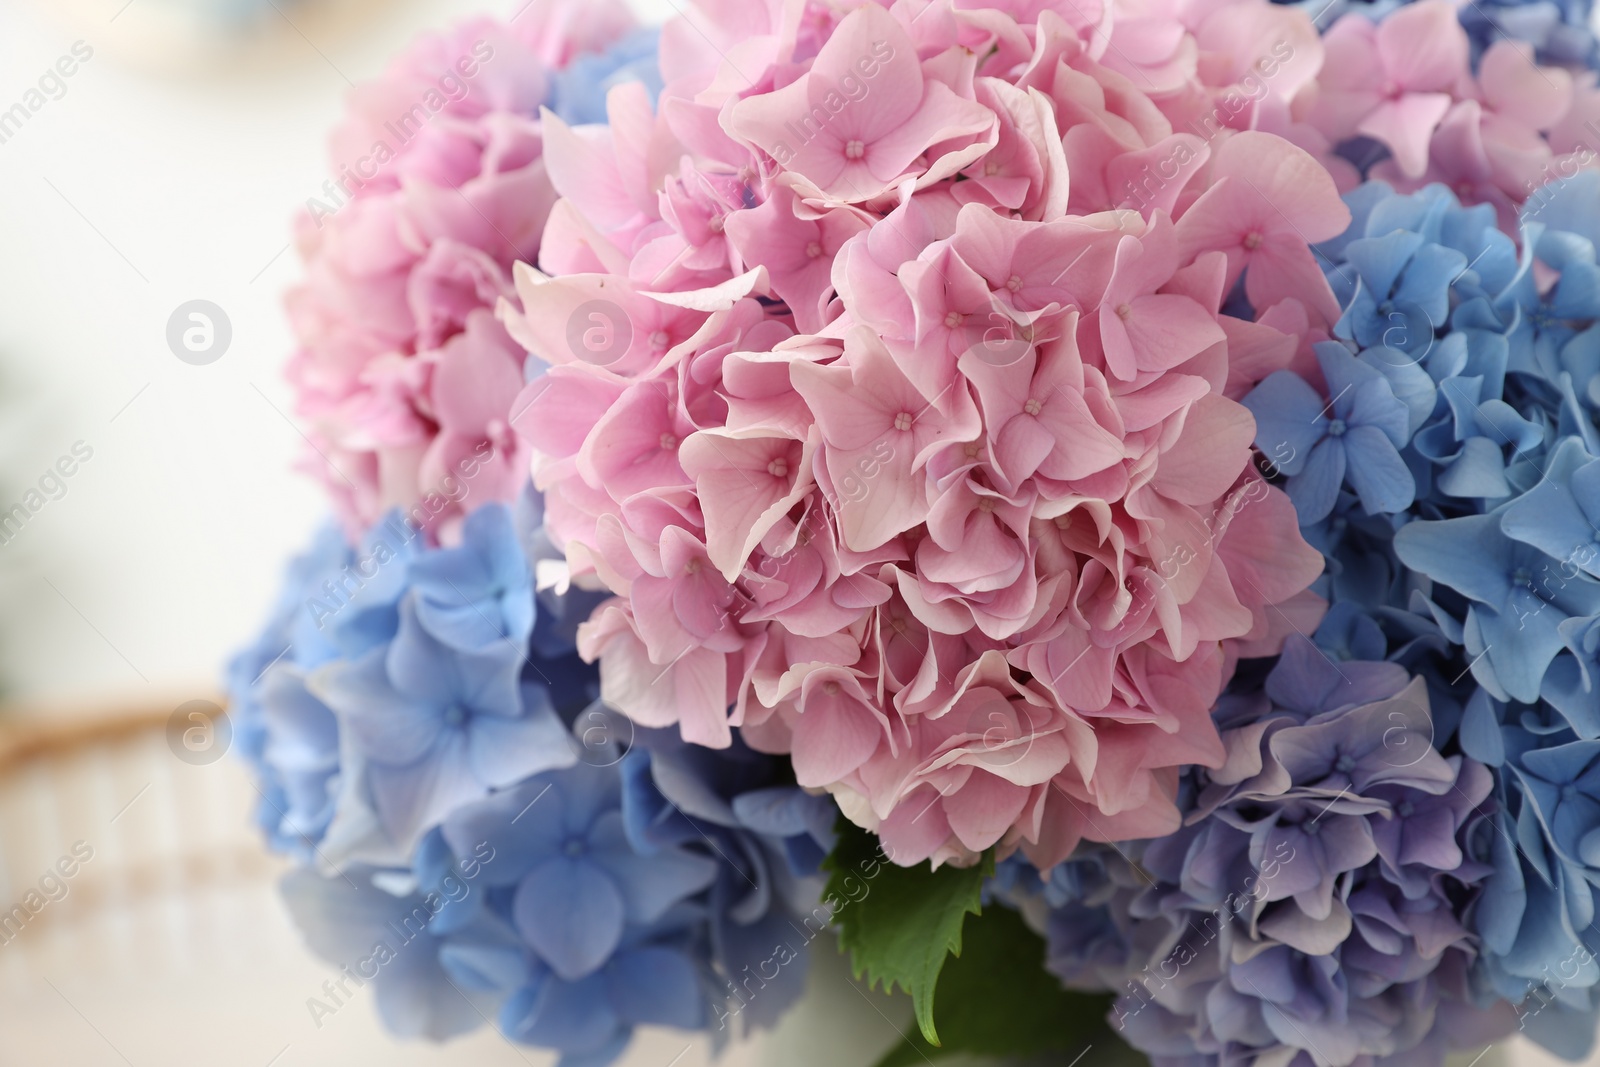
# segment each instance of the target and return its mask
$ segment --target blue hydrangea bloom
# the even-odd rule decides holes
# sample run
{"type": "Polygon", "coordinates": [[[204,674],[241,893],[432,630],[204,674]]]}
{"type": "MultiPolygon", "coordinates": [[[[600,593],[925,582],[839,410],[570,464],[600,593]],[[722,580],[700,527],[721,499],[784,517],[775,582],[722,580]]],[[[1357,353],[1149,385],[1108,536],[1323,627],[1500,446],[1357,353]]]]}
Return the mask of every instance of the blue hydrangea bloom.
{"type": "Polygon", "coordinates": [[[520,680],[525,655],[520,648],[460,654],[426,632],[412,603],[406,603],[397,640],[354,661],[326,665],[312,678],[312,689],[335,713],[347,739],[347,756],[354,785],[365,784],[368,802],[387,840],[407,855],[425,832],[458,806],[549,768],[571,765],[577,757],[544,687],[520,680]]]}
{"type": "Polygon", "coordinates": [[[662,919],[673,906],[711,885],[717,874],[716,860],[679,847],[661,848],[646,857],[628,842],[621,805],[621,786],[618,768],[581,764],[532,778],[483,800],[457,807],[444,821],[442,835],[456,857],[468,856],[481,841],[493,845],[499,857],[484,873],[485,886],[510,891],[508,919],[521,940],[553,973],[569,983],[593,973],[617,952],[627,926],[646,927],[662,919]]]}
{"type": "Polygon", "coordinates": [[[1600,878],[1600,855],[1594,847],[1600,823],[1600,741],[1573,739],[1559,716],[1541,716],[1536,708],[1504,705],[1484,696],[1463,724],[1463,744],[1498,765],[1499,812],[1480,832],[1475,851],[1489,860],[1494,870],[1475,909],[1475,927],[1481,939],[1481,971],[1491,989],[1515,1006],[1520,1030],[1571,1060],[1585,1057],[1594,1047],[1596,1019],[1600,1014],[1600,936],[1595,929],[1594,885],[1600,878]]]}
{"type": "Polygon", "coordinates": [[[340,873],[296,872],[284,883],[291,910],[315,950],[356,977],[378,981],[380,1007],[392,1028],[406,1035],[449,1036],[491,1017],[512,1040],[558,1051],[564,1067],[601,1067],[617,1058],[637,1024],[710,1030],[725,1038],[735,1015],[749,1025],[767,1025],[795,1000],[805,971],[801,921],[817,909],[817,885],[795,892],[808,872],[781,871],[795,835],[819,849],[822,820],[812,797],[773,782],[778,762],[745,750],[720,768],[721,752],[699,749],[694,760],[660,772],[660,782],[686,805],[678,810],[652,784],[651,766],[671,764],[643,747],[589,743],[580,714],[571,746],[590,760],[534,776],[480,800],[458,806],[420,842],[410,868],[356,864],[340,873]],[[732,808],[748,811],[748,821],[780,828],[774,833],[749,828],[732,808]],[[410,1004],[419,1014],[396,1026],[390,1015],[410,1004]],[[748,928],[759,936],[729,936],[727,930],[748,928]],[[388,960],[403,958],[409,966],[390,969],[388,960]],[[455,1010],[464,999],[477,1015],[455,1010]]]}
{"type": "MultiPolygon", "coordinates": [[[[444,1040],[481,1026],[480,1009],[458,991],[440,960],[441,949],[449,942],[429,929],[432,917],[453,906],[450,898],[399,885],[383,871],[357,864],[339,875],[325,875],[304,867],[286,875],[280,888],[292,918],[313,951],[340,969],[338,977],[330,980],[305,1003],[316,1026],[357,997],[364,986],[372,984],[378,1010],[386,1028],[400,1037],[444,1040]]],[[[465,890],[470,883],[452,881],[452,887],[465,890]]]]}
{"type": "Polygon", "coordinates": [[[1478,0],[1460,7],[1459,18],[1472,42],[1475,61],[1492,44],[1504,37],[1533,44],[1541,62],[1572,67],[1595,67],[1600,55],[1592,22],[1594,6],[1591,0],[1478,0]]]}
{"type": "Polygon", "coordinates": [[[236,745],[257,770],[261,799],[256,818],[273,847],[306,858],[313,853],[331,822],[341,781],[338,730],[332,711],[308,690],[308,675],[324,665],[389,639],[398,620],[393,607],[393,584],[404,581],[405,561],[415,554],[419,534],[396,519],[380,525],[354,550],[332,524],[320,531],[309,550],[291,563],[283,592],[257,642],[234,657],[226,675],[236,745]]]}
{"type": "Polygon", "coordinates": [[[1328,376],[1328,389],[1290,405],[1274,402],[1291,390],[1269,378],[1258,401],[1266,428],[1257,440],[1266,456],[1284,439],[1278,461],[1311,541],[1329,558],[1328,574],[1318,587],[1335,601],[1353,603],[1387,629],[1423,626],[1412,638],[1462,648],[1476,678],[1502,699],[1537,700],[1546,672],[1570,699],[1574,678],[1587,686],[1585,643],[1592,616],[1592,576],[1566,557],[1577,550],[1583,511],[1564,471],[1600,449],[1586,396],[1596,380],[1585,357],[1564,355],[1590,343],[1594,243],[1590,234],[1600,227],[1600,175],[1583,175],[1550,190],[1548,202],[1529,203],[1521,257],[1486,210],[1461,208],[1442,186],[1400,196],[1380,183],[1368,183],[1347,196],[1354,220],[1347,235],[1323,245],[1331,281],[1346,300],[1346,344],[1353,350],[1389,316],[1398,316],[1384,345],[1355,350],[1350,358],[1380,375],[1407,412],[1409,435],[1399,453],[1415,484],[1415,500],[1400,509],[1373,507],[1374,494],[1349,482],[1308,494],[1299,444],[1309,437],[1306,413],[1319,398],[1332,414],[1351,379],[1328,376]],[[1396,294],[1422,261],[1452,265],[1451,273],[1432,266],[1401,300],[1396,294]],[[1571,506],[1547,522],[1540,513],[1565,501],[1571,506]],[[1420,329],[1407,308],[1423,308],[1420,329]],[[1554,285],[1536,279],[1562,270],[1554,285]],[[1500,527],[1511,514],[1515,537],[1500,527]],[[1545,478],[1558,457],[1557,478],[1545,478]],[[1556,202],[1564,212],[1557,228],[1556,202]]]}
{"type": "MultiPolygon", "coordinates": [[[[1485,794],[1465,823],[1454,817],[1452,793],[1410,798],[1408,821],[1372,829],[1382,881],[1409,903],[1428,899],[1423,886],[1441,884],[1389,860],[1408,848],[1445,849],[1438,826],[1457,826],[1450,848],[1463,856],[1449,901],[1451,920],[1475,939],[1444,969],[1454,993],[1437,1004],[1455,1027],[1500,1020],[1566,1056],[1582,1056],[1593,1046],[1600,1003],[1592,888],[1600,882],[1593,744],[1600,744],[1600,317],[1600,174],[1585,173],[1540,191],[1525,206],[1517,242],[1496,231],[1492,212],[1462,207],[1440,186],[1404,196],[1371,182],[1346,196],[1354,220],[1346,234],[1321,246],[1329,278],[1345,309],[1335,333],[1347,359],[1378,373],[1406,413],[1406,437],[1397,450],[1415,485],[1414,498],[1397,508],[1373,507],[1373,494],[1350,481],[1306,491],[1307,447],[1317,448],[1351,378],[1324,372],[1325,384],[1271,378],[1251,403],[1264,429],[1256,442],[1301,511],[1305,535],[1328,559],[1318,590],[1332,603],[1314,638],[1322,662],[1292,640],[1258,693],[1246,668],[1215,714],[1226,734],[1290,716],[1309,726],[1332,713],[1342,691],[1371,701],[1393,678],[1359,669],[1381,659],[1426,685],[1430,749],[1487,770],[1485,794]],[[1400,826],[1410,844],[1381,843],[1400,826]]],[[[1193,857],[1225,855],[1223,824],[1255,833],[1262,809],[1240,823],[1224,804],[1186,830],[1191,843],[1158,842],[1128,851],[1153,873],[1173,848],[1193,857]]],[[[1193,1057],[1194,1014],[1156,1013],[1143,1047],[1193,1057]]],[[[1345,943],[1337,951],[1340,967],[1318,971],[1318,988],[1352,988],[1359,972],[1345,943]]],[[[1249,1017],[1232,977],[1222,1022],[1249,1017]]],[[[1219,790],[1226,766],[1199,793],[1202,809],[1236,793],[1219,790]]],[[[1331,872],[1360,858],[1344,844],[1319,861],[1331,872]]],[[[1317,836],[1325,836],[1349,798],[1329,809],[1317,836]]],[[[1315,1018],[1295,1016],[1297,1025],[1322,1042],[1315,1018]]],[[[1271,965],[1314,978],[1291,958],[1271,965]]],[[[1242,1051],[1222,1042],[1205,1059],[1242,1051]]],[[[1355,931],[1368,936],[1351,901],[1355,931]]],[[[1237,973],[1214,961],[1216,975],[1237,973]]]]}
{"type": "Polygon", "coordinates": [[[1562,629],[1600,616],[1600,583],[1582,573],[1568,573],[1558,561],[1532,545],[1508,537],[1502,526],[1511,505],[1490,514],[1408,524],[1395,538],[1395,549],[1402,562],[1467,599],[1462,640],[1466,652],[1474,657],[1473,676],[1500,700],[1538,701],[1545,672],[1566,647],[1562,629]]]}
{"type": "Polygon", "coordinates": [[[307,1004],[315,1020],[336,1010],[356,986],[373,982],[385,1023],[402,1036],[449,1037],[493,1017],[509,1038],[559,1052],[564,1067],[601,1067],[619,1055],[637,1024],[709,1030],[724,1042],[736,1026],[769,1026],[802,991],[807,943],[831,918],[820,905],[819,862],[832,845],[833,803],[795,788],[785,760],[753,752],[738,739],[725,751],[685,745],[674,732],[639,729],[598,701],[597,671],[575,654],[573,632],[597,600],[589,594],[534,589],[533,570],[560,555],[542,531],[540,499],[531,492],[513,508],[488,505],[470,514],[455,548],[428,548],[396,515],[351,548],[331,529],[290,570],[289,586],[257,645],[238,656],[230,671],[240,741],[261,782],[263,829],[307,865],[284,882],[285,897],[313,949],[342,967],[340,980],[307,1004]]]}

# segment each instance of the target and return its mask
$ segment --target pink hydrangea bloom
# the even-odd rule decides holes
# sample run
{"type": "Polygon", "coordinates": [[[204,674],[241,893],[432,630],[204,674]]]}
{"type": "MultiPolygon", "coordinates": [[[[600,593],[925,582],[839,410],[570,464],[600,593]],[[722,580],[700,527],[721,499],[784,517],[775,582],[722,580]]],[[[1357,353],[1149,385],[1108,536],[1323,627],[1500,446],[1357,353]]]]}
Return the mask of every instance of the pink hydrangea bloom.
{"type": "Polygon", "coordinates": [[[631,26],[620,2],[538,4],[512,27],[481,19],[420,40],[379,79],[351,92],[350,112],[331,139],[335,176],[297,221],[296,241],[308,276],[287,298],[300,347],[288,370],[315,452],[306,463],[326,483],[352,535],[369,526],[390,506],[406,507],[432,535],[448,534],[465,509],[481,501],[511,499],[526,479],[527,450],[508,426],[526,355],[492,313],[497,301],[512,295],[511,265],[534,260],[555,194],[546,171],[538,109],[546,94],[546,65],[564,62],[576,51],[601,47],[631,26]]]}
{"type": "Polygon", "coordinates": [[[1463,203],[1492,203],[1506,233],[1518,234],[1517,209],[1538,186],[1595,162],[1593,151],[1577,156],[1570,134],[1581,88],[1566,69],[1538,64],[1530,46],[1507,39],[1494,42],[1482,55],[1476,75],[1469,69],[1469,41],[1449,0],[1424,0],[1390,12],[1377,24],[1360,12],[1345,15],[1325,36],[1326,59],[1315,79],[1299,92],[1283,122],[1269,122],[1262,127],[1281,132],[1315,154],[1345,191],[1358,180],[1354,170],[1331,151],[1340,143],[1358,136],[1371,137],[1386,146],[1391,156],[1373,167],[1369,176],[1408,192],[1436,182],[1448,185],[1463,203]]]}
{"type": "Polygon", "coordinates": [[[565,546],[572,579],[615,592],[581,631],[580,649],[600,663],[604,697],[641,723],[721,747],[737,726],[752,746],[790,755],[800,785],[830,792],[850,819],[881,834],[897,861],[970,862],[991,846],[1055,864],[1083,838],[1108,841],[1173,830],[1178,769],[1224,758],[1209,712],[1238,657],[1273,653],[1289,631],[1315,625],[1322,605],[1306,592],[1322,560],[1300,537],[1292,506],[1252,466],[1253,419],[1236,398],[1299,357],[1337,309],[1306,243],[1335,237],[1350,221],[1333,182],[1304,149],[1258,127],[1316,74],[1280,56],[1283,91],[1235,108],[1223,102],[1281,38],[1318,55],[1307,16],[1257,0],[1152,8],[1151,23],[1178,27],[1118,57],[1115,7],[1087,6],[1068,20],[1043,3],[862,5],[852,10],[727,2],[693,25],[670,23],[663,34],[667,87],[657,111],[627,86],[611,92],[609,130],[547,126],[557,203],[535,268],[520,266],[500,316],[513,337],[553,368],[527,386],[515,406],[553,535],[565,546]],[[1258,321],[1220,311],[1241,277],[1258,321]],[[1184,132],[1176,119],[1224,109],[1216,126],[1184,132]]]}

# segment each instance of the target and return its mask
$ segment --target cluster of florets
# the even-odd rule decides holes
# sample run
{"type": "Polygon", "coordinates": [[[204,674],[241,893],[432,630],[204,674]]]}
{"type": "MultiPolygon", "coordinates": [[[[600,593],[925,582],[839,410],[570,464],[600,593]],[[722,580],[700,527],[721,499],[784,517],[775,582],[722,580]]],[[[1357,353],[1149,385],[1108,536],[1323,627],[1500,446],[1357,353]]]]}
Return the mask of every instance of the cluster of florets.
{"type": "Polygon", "coordinates": [[[1222,6],[1199,31],[1209,61],[1147,95],[1090,23],[931,4],[916,18],[869,4],[847,14],[815,6],[797,28],[772,10],[747,59],[708,62],[678,23],[663,32],[687,50],[653,114],[644,90],[624,85],[609,96],[611,130],[546,125],[557,203],[536,270],[519,271],[520,308],[501,305],[510,333],[553,368],[525,390],[518,419],[573,577],[617,592],[583,631],[581,650],[600,661],[605,698],[644,725],[679,725],[686,740],[721,746],[738,726],[753,746],[791,755],[801,785],[830,790],[851,819],[882,834],[898,859],[968,860],[997,843],[1054,863],[1084,836],[1104,840],[1172,830],[1177,768],[1222,756],[1209,710],[1239,652],[1271,653],[1295,619],[1314,626],[1316,555],[1299,539],[1289,502],[1251,466],[1252,419],[1236,398],[1293,357],[1313,324],[1329,325],[1338,309],[1306,241],[1335,237],[1348,221],[1330,177],[1305,153],[1276,135],[1226,128],[1208,139],[1175,127],[1193,110],[1219,107],[1258,65],[1296,82],[1271,45],[1280,37],[1318,48],[1304,15],[1251,2],[1222,6]],[[1239,280],[1261,322],[1221,310],[1239,280]]]}

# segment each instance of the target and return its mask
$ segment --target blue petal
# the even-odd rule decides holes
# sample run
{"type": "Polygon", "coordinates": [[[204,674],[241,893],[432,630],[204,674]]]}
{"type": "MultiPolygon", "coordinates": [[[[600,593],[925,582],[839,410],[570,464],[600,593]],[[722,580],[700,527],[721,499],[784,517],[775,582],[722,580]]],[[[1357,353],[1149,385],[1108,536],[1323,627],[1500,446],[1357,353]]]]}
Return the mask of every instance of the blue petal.
{"type": "Polygon", "coordinates": [[[484,1016],[449,979],[434,954],[423,949],[401,946],[393,959],[382,966],[375,984],[377,1008],[387,1029],[400,1038],[442,1041],[472,1031],[483,1024],[484,1016]]]}
{"type": "Polygon", "coordinates": [[[1480,515],[1440,521],[1413,521],[1397,531],[1393,544],[1396,553],[1404,564],[1482,603],[1497,607],[1505,602],[1511,588],[1506,571],[1512,543],[1501,533],[1498,515],[1480,515]]]}
{"type": "Polygon", "coordinates": [[[456,859],[440,831],[429,832],[419,843],[412,859],[412,874],[417,885],[426,888],[437,887],[450,870],[456,859]]]}
{"type": "Polygon", "coordinates": [[[774,1026],[787,1010],[804,992],[810,960],[810,942],[818,932],[809,921],[802,927],[784,908],[774,907],[756,921],[742,924],[725,918],[713,924],[713,951],[721,972],[735,977],[742,998],[747,1002],[739,1013],[748,1026],[774,1026]]]}
{"type": "Polygon", "coordinates": [[[690,819],[706,820],[718,825],[731,826],[736,821],[728,802],[719,792],[707,772],[701,756],[707,751],[697,746],[683,745],[653,752],[650,763],[652,778],[665,799],[690,819]]]}
{"type": "MultiPolygon", "coordinates": [[[[1554,1004],[1541,1011],[1527,1013],[1526,1025],[1521,1028],[1531,1040],[1568,1062],[1575,1063],[1586,1062],[1590,1057],[1596,1045],[1597,1016],[1600,1012],[1600,1007],[1579,1011],[1562,1004],[1554,1004]]],[[[1575,949],[1571,951],[1551,959],[1569,959],[1575,949]]]]}
{"type": "Polygon", "coordinates": [[[425,555],[411,567],[418,619],[426,630],[442,642],[458,651],[482,651],[503,640],[519,646],[526,642],[534,624],[534,601],[529,570],[509,508],[496,502],[476,509],[465,519],[462,546],[425,555]]]}
{"type": "Polygon", "coordinates": [[[1478,621],[1487,649],[1487,657],[1501,686],[1515,700],[1525,703],[1537,703],[1544,671],[1565,645],[1558,627],[1565,617],[1560,610],[1543,602],[1524,588],[1513,592],[1504,614],[1475,606],[1471,612],[1478,621]]]}
{"type": "Polygon", "coordinates": [[[1505,760],[1505,749],[1501,731],[1501,726],[1489,697],[1483,690],[1479,689],[1467,700],[1459,730],[1459,737],[1462,748],[1469,756],[1489,766],[1500,766],[1505,760]]]}
{"type": "Polygon", "coordinates": [[[733,809],[741,824],[757,832],[777,837],[786,837],[808,832],[813,816],[812,810],[814,798],[803,790],[792,786],[778,786],[744,793],[734,798],[733,809]]]}
{"type": "Polygon", "coordinates": [[[1348,459],[1345,478],[1356,491],[1368,514],[1385,514],[1401,512],[1411,505],[1415,498],[1415,482],[1409,470],[1388,438],[1377,428],[1364,425],[1350,428],[1345,437],[1345,448],[1348,459]]]}
{"type": "Polygon", "coordinates": [[[370,884],[371,870],[357,868],[341,876],[325,877],[309,870],[293,871],[282,883],[283,896],[293,918],[313,950],[336,966],[375,977],[377,1005],[387,1028],[401,1037],[424,1037],[440,1040],[469,1031],[482,1023],[482,1016],[451,984],[436,960],[436,941],[417,917],[429,914],[420,896],[392,896],[370,884]]]}
{"type": "Polygon", "coordinates": [[[593,973],[612,955],[622,938],[625,911],[623,898],[612,878],[591,862],[562,856],[544,862],[528,874],[519,885],[513,901],[513,919],[518,930],[537,953],[562,979],[574,980],[593,973]]]}
{"type": "Polygon", "coordinates": [[[1240,401],[1256,419],[1255,444],[1267,458],[1286,474],[1294,475],[1300,472],[1312,448],[1326,433],[1326,422],[1320,415],[1325,403],[1313,388],[1292,372],[1277,370],[1240,401]]]}
{"type": "Polygon", "coordinates": [[[1437,397],[1437,387],[1432,377],[1417,362],[1413,356],[1394,349],[1380,347],[1364,350],[1358,359],[1383,375],[1390,387],[1391,392],[1408,410],[1408,421],[1403,441],[1424,424],[1433,411],[1437,397]]]}
{"type": "Polygon", "coordinates": [[[1505,476],[1503,455],[1494,442],[1484,437],[1472,437],[1465,441],[1460,452],[1437,477],[1436,484],[1440,490],[1450,496],[1469,499],[1498,500],[1510,496],[1513,491],[1505,476]]]}
{"type": "MultiPolygon", "coordinates": [[[[1545,673],[1541,687],[1541,697],[1558,710],[1570,728],[1582,739],[1600,738],[1600,697],[1594,690],[1592,680],[1585,677],[1584,667],[1574,657],[1564,656],[1554,661],[1545,673]]],[[[1562,625],[1564,636],[1570,621],[1562,625]]]]}
{"type": "Polygon", "coordinates": [[[562,794],[564,827],[569,836],[587,835],[591,826],[603,813],[620,808],[620,774],[616,766],[595,766],[579,763],[559,773],[558,786],[562,794]]]}
{"type": "Polygon", "coordinates": [[[661,947],[646,947],[621,951],[603,974],[612,1006],[620,1017],[628,1023],[667,1026],[688,1030],[699,1029],[706,1024],[706,997],[694,962],[681,952],[661,947]]]}
{"type": "Polygon", "coordinates": [[[501,1010],[500,1023],[505,1032],[516,1040],[566,1053],[597,1053],[615,1044],[621,1024],[609,1001],[603,980],[598,974],[576,982],[568,982],[552,975],[514,995],[501,1010]]]}
{"type": "Polygon", "coordinates": [[[1350,242],[1345,248],[1345,258],[1360,275],[1363,286],[1377,303],[1387,300],[1400,280],[1401,274],[1413,256],[1426,242],[1421,234],[1398,230],[1377,236],[1363,238],[1350,242]]]}
{"type": "Polygon", "coordinates": [[[492,859],[484,863],[480,876],[488,887],[514,885],[540,862],[556,854],[567,837],[562,808],[562,793],[556,788],[554,774],[528,780],[512,790],[500,792],[451,813],[443,822],[442,833],[457,858],[479,854],[480,845],[492,849],[492,859]]]}
{"type": "Polygon", "coordinates": [[[1498,814],[1490,817],[1497,832],[1490,836],[1493,872],[1486,881],[1475,916],[1476,926],[1488,950],[1502,957],[1511,951],[1526,913],[1527,895],[1522,866],[1513,842],[1503,825],[1505,820],[1498,814]]]}
{"type": "Polygon", "coordinates": [[[1302,525],[1318,522],[1332,511],[1346,474],[1346,453],[1341,439],[1329,437],[1322,440],[1312,449],[1304,470],[1288,479],[1284,490],[1294,505],[1302,525]]]}
{"type": "Polygon", "coordinates": [[[503,789],[526,777],[577,763],[577,757],[570,735],[549,704],[542,687],[525,687],[524,691],[533,702],[521,718],[509,719],[488,715],[476,715],[471,718],[469,730],[472,767],[477,777],[490,786],[503,789]]]}
{"type": "Polygon", "coordinates": [[[519,646],[499,641],[481,652],[464,652],[451,649],[428,634],[417,620],[414,599],[410,597],[402,602],[400,631],[386,657],[387,672],[396,689],[443,709],[458,705],[486,713],[511,717],[520,714],[521,703],[519,675],[527,653],[519,646]]]}
{"type": "Polygon", "coordinates": [[[654,761],[653,753],[643,748],[636,748],[626,754],[619,765],[622,781],[622,811],[629,840],[636,852],[648,855],[664,845],[674,845],[698,839],[698,835],[687,819],[660,791],[651,772],[654,761]]]}
{"type": "Polygon", "coordinates": [[[1449,286],[1468,265],[1467,257],[1457,250],[1430,243],[1418,249],[1406,269],[1395,296],[1396,300],[1414,304],[1421,309],[1435,329],[1446,326],[1449,313],[1449,286]]]}
{"type": "Polygon", "coordinates": [[[442,708],[405,690],[397,690],[387,674],[385,649],[376,649],[353,662],[333,662],[315,671],[307,681],[309,689],[337,714],[359,750],[370,758],[399,766],[419,759],[434,745],[442,725],[442,708]]]}
{"type": "Polygon", "coordinates": [[[419,598],[416,603],[417,617],[422,626],[443,643],[458,650],[481,650],[501,641],[514,641],[518,639],[478,602],[448,603],[419,598]]]}
{"type": "Polygon", "coordinates": [[[440,963],[453,982],[465,989],[486,991],[515,989],[528,983],[533,975],[524,950],[513,944],[494,944],[451,941],[440,949],[440,963]]]}
{"type": "Polygon", "coordinates": [[[344,876],[326,876],[304,868],[292,871],[281,880],[280,891],[297,928],[313,952],[342,966],[370,954],[375,941],[393,937],[386,924],[409,910],[403,901],[375,887],[360,872],[350,872],[344,876]]]}
{"type": "Polygon", "coordinates": [[[472,770],[466,734],[458,729],[448,729],[442,733],[439,744],[425,757],[403,767],[371,763],[366,768],[375,808],[387,834],[408,851],[423,832],[437,825],[459,806],[483,797],[489,790],[472,770]]]}
{"type": "Polygon", "coordinates": [[[639,855],[629,844],[620,811],[603,814],[591,829],[588,841],[592,861],[612,875],[624,901],[629,922],[648,923],[655,921],[673,905],[710,886],[718,872],[718,863],[709,857],[678,848],[661,848],[649,855],[639,855]]]}
{"type": "Polygon", "coordinates": [[[279,664],[261,680],[261,701],[268,732],[263,757],[282,770],[334,770],[338,762],[338,723],[332,711],[307,688],[307,680],[298,668],[279,664]]]}

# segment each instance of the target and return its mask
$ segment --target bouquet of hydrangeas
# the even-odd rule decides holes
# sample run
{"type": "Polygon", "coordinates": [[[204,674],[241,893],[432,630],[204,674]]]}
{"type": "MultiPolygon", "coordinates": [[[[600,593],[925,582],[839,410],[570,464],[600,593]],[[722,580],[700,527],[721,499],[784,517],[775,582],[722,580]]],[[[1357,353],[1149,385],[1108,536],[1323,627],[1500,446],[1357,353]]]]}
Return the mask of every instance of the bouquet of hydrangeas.
{"type": "Polygon", "coordinates": [[[1600,88],[1587,5],[1128,0],[710,0],[649,31],[611,4],[538,1],[507,26],[481,20],[419,43],[378,83],[359,89],[333,143],[338,197],[311,205],[298,231],[308,279],[290,298],[300,412],[342,519],[297,564],[267,633],[233,664],[234,717],[260,779],[262,829],[303,862],[284,890],[305,935],[406,1034],[444,1038],[492,1018],[509,1039],[558,1051],[565,1067],[613,1062],[638,1024],[729,1032],[771,1025],[800,994],[811,940],[827,929],[870,983],[910,993],[918,1026],[884,1064],[948,1054],[1066,1054],[1113,1034],[1164,1064],[1436,1062],[1520,1031],[1570,1057],[1593,1046],[1600,999],[1600,88]]]}

